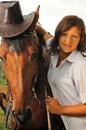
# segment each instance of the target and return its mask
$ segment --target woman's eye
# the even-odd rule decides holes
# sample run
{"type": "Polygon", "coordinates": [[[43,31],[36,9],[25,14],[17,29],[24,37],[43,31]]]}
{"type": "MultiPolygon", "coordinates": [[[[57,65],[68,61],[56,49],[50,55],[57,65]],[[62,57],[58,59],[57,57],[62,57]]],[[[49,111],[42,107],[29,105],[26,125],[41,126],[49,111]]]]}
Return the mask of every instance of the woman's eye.
{"type": "Polygon", "coordinates": [[[78,36],[73,35],[72,37],[74,38],[78,38],[78,36]]]}
{"type": "Polygon", "coordinates": [[[65,33],[64,33],[60,35],[62,36],[61,37],[67,38],[66,37],[69,35],[65,33]]]}
{"type": "Polygon", "coordinates": [[[60,35],[65,36],[68,34],[64,33],[60,35]]]}
{"type": "Polygon", "coordinates": [[[62,33],[61,36],[65,38],[69,38],[68,37],[75,39],[79,38],[79,36],[75,35],[70,35],[66,33],[62,33]]]}

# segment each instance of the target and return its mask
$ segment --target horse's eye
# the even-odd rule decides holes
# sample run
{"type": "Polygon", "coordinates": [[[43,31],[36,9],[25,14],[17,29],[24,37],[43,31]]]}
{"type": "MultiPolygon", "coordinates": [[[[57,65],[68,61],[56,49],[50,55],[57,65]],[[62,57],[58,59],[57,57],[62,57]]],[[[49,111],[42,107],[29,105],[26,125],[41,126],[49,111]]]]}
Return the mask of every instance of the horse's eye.
{"type": "Polygon", "coordinates": [[[32,59],[37,59],[38,57],[38,53],[36,51],[34,54],[33,52],[32,59]]]}
{"type": "Polygon", "coordinates": [[[4,60],[1,56],[0,59],[1,61],[5,61],[4,60]]]}

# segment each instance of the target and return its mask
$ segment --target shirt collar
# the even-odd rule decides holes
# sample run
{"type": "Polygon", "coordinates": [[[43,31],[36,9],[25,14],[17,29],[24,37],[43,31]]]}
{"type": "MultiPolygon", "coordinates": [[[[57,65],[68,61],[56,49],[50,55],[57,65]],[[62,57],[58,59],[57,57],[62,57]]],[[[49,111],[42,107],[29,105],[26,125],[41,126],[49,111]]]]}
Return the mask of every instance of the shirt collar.
{"type": "Polygon", "coordinates": [[[70,62],[74,62],[76,58],[76,57],[80,52],[77,50],[74,51],[65,59],[70,62]]]}
{"type": "MultiPolygon", "coordinates": [[[[67,62],[73,63],[75,61],[76,57],[80,52],[77,50],[73,51],[64,61],[69,61],[67,62]]],[[[52,67],[56,67],[59,57],[58,53],[57,55],[51,56],[52,57],[51,60],[52,58],[52,63],[50,63],[54,66],[52,67]]]]}

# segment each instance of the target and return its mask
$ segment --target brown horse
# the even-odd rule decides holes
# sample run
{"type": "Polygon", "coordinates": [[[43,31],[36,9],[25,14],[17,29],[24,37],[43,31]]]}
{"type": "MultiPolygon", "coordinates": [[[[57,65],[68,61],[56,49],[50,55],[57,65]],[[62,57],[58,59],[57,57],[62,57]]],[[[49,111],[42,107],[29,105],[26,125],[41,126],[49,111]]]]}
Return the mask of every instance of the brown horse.
{"type": "MultiPolygon", "coordinates": [[[[26,31],[20,35],[12,38],[2,38],[1,44],[0,47],[0,56],[3,62],[4,72],[8,82],[9,94],[10,94],[12,98],[11,115],[11,130],[48,130],[47,116],[46,112],[45,95],[45,88],[47,88],[47,91],[48,95],[51,95],[50,89],[47,80],[47,70],[49,65],[48,64],[48,59],[46,51],[39,42],[35,29],[35,24],[37,23],[38,17],[38,11],[37,9],[35,18],[31,26],[29,27],[27,31],[26,31]]],[[[62,130],[64,127],[60,117],[58,116],[52,115],[50,116],[51,120],[51,124],[52,130],[62,130]]]]}

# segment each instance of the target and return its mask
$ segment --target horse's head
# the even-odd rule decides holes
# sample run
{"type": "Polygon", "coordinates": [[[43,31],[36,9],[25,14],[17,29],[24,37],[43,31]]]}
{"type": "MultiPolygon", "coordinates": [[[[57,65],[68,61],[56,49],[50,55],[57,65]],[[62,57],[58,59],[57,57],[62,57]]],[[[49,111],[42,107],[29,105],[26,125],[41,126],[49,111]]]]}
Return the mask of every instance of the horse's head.
{"type": "Polygon", "coordinates": [[[32,86],[33,88],[36,81],[38,70],[38,59],[40,54],[39,53],[39,48],[38,39],[35,30],[35,25],[38,19],[38,9],[36,12],[35,18],[32,24],[27,31],[18,36],[10,38],[2,38],[0,48],[0,56],[3,62],[3,66],[5,75],[8,82],[9,88],[12,95],[13,100],[12,109],[13,116],[15,117],[20,124],[23,124],[27,122],[27,120],[31,118],[31,101],[34,95],[32,90],[32,86]]]}

